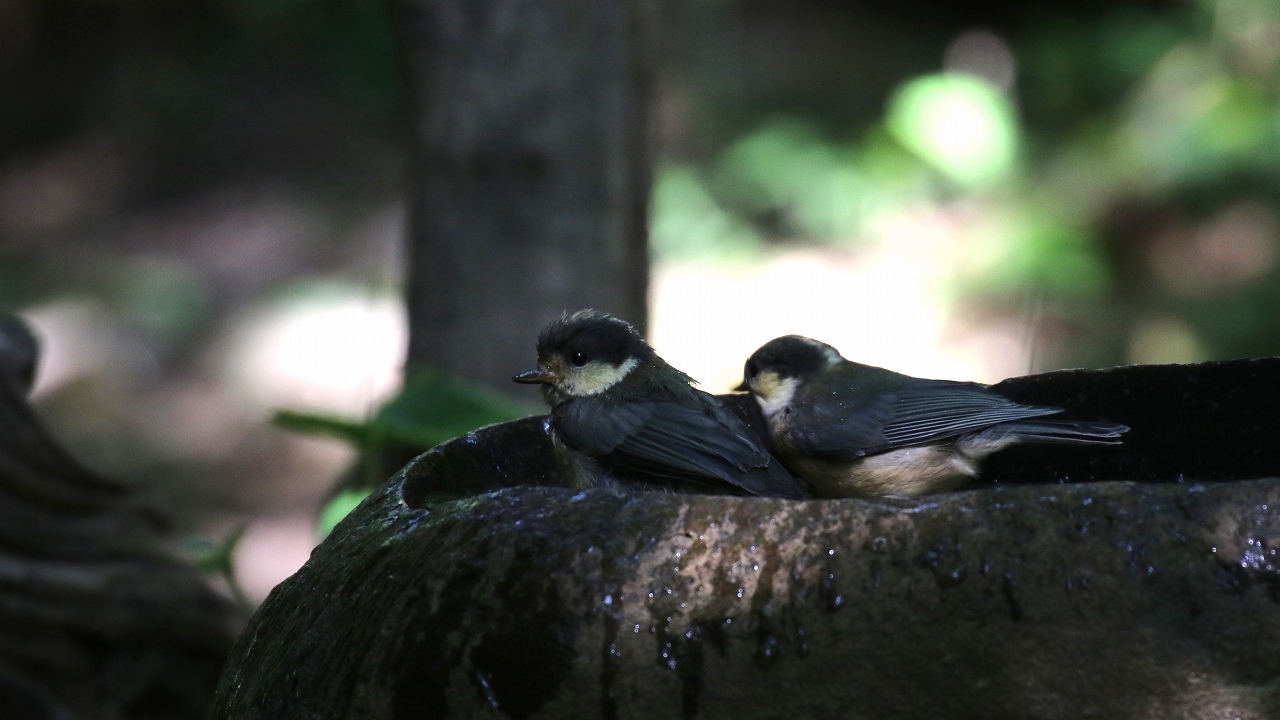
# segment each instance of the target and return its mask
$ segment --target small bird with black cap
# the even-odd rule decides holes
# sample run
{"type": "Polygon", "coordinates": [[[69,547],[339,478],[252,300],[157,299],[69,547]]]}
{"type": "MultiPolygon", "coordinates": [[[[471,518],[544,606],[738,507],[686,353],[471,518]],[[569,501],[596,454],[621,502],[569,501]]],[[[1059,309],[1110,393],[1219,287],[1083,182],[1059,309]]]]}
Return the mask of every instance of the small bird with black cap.
{"type": "Polygon", "coordinates": [[[543,329],[537,341],[538,366],[513,377],[514,382],[541,384],[551,409],[549,428],[560,466],[575,488],[603,487],[630,489],[689,490],[790,498],[802,496],[800,484],[768,450],[762,440],[713,396],[692,387],[690,378],[664,361],[629,323],[599,311],[585,310],[563,316],[543,329]]]}
{"type": "Polygon", "coordinates": [[[1060,408],[1019,404],[978,383],[923,379],[846,360],[831,346],[806,337],[791,335],[774,339],[756,350],[744,365],[744,383],[737,389],[750,391],[760,407],[779,457],[819,495],[827,497],[913,496],[956,488],[979,475],[979,463],[987,456],[1016,443],[1115,445],[1129,428],[1118,423],[1081,421],[1052,417],[1063,412],[1060,408]]]}

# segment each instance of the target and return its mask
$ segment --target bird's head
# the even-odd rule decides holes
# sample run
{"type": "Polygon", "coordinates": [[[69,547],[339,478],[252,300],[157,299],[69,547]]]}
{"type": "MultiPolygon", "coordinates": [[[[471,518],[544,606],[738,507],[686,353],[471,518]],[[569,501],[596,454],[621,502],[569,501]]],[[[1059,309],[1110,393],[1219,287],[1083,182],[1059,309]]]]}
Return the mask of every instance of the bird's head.
{"type": "Polygon", "coordinates": [[[537,342],[538,366],[514,376],[514,382],[545,385],[552,404],[573,398],[596,395],[615,386],[639,367],[655,357],[654,351],[632,325],[608,314],[592,310],[584,310],[567,314],[543,329],[537,342]]]}
{"type": "Polygon", "coordinates": [[[833,347],[812,339],[797,335],[787,335],[770,341],[755,351],[744,364],[744,381],[736,390],[750,391],[759,401],[767,416],[772,414],[769,409],[778,409],[790,403],[799,385],[818,376],[827,369],[844,361],[841,355],[833,347]]]}

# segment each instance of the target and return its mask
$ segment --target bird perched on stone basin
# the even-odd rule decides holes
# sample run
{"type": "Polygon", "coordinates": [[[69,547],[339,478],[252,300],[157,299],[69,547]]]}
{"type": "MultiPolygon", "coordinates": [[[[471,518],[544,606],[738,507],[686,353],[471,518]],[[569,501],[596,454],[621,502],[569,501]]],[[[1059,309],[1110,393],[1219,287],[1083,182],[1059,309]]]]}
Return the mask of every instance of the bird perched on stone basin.
{"type": "Polygon", "coordinates": [[[706,491],[797,498],[803,495],[798,481],[768,451],[764,443],[744,422],[724,408],[715,397],[692,387],[690,378],[661,359],[629,323],[599,311],[585,310],[563,316],[542,330],[537,342],[538,366],[513,377],[514,382],[542,384],[551,410],[549,426],[559,464],[575,487],[586,488],[599,486],[656,489],[700,489],[706,491]]]}
{"type": "Polygon", "coordinates": [[[913,496],[952,489],[977,476],[980,460],[1017,442],[1091,445],[1119,444],[1128,426],[1107,422],[1090,422],[1048,417],[1063,412],[1060,408],[1019,404],[978,383],[923,379],[845,360],[832,346],[805,337],[792,335],[773,339],[754,352],[744,365],[744,383],[737,389],[750,391],[763,413],[779,457],[821,497],[913,496]]]}

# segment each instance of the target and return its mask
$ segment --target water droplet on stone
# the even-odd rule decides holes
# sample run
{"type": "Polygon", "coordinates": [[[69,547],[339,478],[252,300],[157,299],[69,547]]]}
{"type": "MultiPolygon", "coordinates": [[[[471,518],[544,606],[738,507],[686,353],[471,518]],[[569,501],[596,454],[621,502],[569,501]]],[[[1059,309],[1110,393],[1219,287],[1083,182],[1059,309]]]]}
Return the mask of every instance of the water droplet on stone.
{"type": "Polygon", "coordinates": [[[755,656],[755,661],[758,666],[762,668],[768,668],[776,661],[779,648],[779,639],[771,633],[765,633],[760,638],[755,656]]]}

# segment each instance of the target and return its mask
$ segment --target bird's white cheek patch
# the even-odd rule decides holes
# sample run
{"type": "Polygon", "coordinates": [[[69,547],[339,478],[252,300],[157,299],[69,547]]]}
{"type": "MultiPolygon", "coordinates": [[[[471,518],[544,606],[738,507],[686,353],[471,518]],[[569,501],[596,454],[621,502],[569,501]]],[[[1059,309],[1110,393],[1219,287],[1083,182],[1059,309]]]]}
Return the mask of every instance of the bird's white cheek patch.
{"type": "Polygon", "coordinates": [[[619,366],[599,361],[594,361],[581,368],[570,368],[565,374],[564,388],[568,394],[579,397],[599,394],[621,381],[638,365],[638,359],[631,358],[619,366]]]}
{"type": "Polygon", "coordinates": [[[752,384],[752,388],[755,393],[762,412],[767,419],[774,416],[792,403],[799,380],[795,378],[781,378],[776,373],[767,372],[759,374],[752,384]]]}

